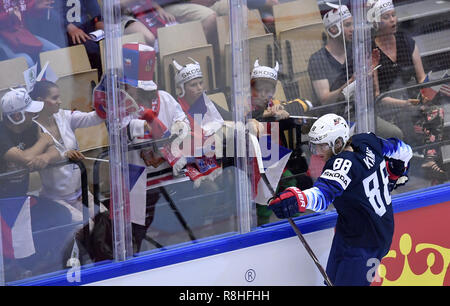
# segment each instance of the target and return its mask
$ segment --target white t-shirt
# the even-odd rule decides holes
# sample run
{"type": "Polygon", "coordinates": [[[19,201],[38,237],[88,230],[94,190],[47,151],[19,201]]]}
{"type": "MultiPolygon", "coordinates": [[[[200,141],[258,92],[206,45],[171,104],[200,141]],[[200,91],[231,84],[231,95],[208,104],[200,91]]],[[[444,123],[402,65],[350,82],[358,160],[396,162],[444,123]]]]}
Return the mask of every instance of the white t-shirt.
{"type": "MultiPolygon", "coordinates": [[[[131,206],[130,213],[131,222],[143,225],[145,224],[146,195],[147,181],[147,175],[171,168],[167,161],[162,162],[158,167],[146,166],[140,154],[141,150],[129,151],[129,163],[137,166],[146,167],[130,191],[130,202],[131,206]]],[[[167,128],[170,131],[173,124],[178,121],[182,121],[189,125],[189,122],[179,103],[166,91],[158,90],[159,100],[159,109],[158,118],[167,128]]],[[[144,126],[145,120],[137,119],[132,119],[129,124],[130,134],[133,144],[141,142],[148,141],[148,139],[144,139],[144,126]]],[[[170,176],[172,172],[163,172],[166,173],[155,177],[149,178],[149,181],[161,179],[165,176],[170,176]]]]}
{"type": "MultiPolygon", "coordinates": [[[[81,194],[81,181],[80,170],[78,166],[74,164],[70,164],[60,167],[49,167],[40,171],[40,175],[42,184],[42,189],[39,196],[44,196],[54,200],[58,200],[75,201],[81,194]]],[[[85,112],[65,110],[61,110],[53,115],[55,119],[62,139],[58,140],[44,127],[39,123],[35,121],[42,129],[46,133],[52,136],[55,145],[63,158],[67,150],[78,150],[79,148],[75,133],[75,129],[89,127],[101,124],[104,121],[97,115],[95,111],[89,112],[85,112]]]]}

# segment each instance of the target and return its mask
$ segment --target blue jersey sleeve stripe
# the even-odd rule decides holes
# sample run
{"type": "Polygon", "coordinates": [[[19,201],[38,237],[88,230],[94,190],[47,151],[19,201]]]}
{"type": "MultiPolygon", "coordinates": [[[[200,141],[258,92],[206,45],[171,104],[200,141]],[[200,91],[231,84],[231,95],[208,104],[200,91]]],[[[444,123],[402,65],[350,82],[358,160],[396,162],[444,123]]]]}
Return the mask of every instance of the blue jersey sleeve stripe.
{"type": "Polygon", "coordinates": [[[323,194],[319,188],[315,187],[303,191],[306,196],[308,200],[306,209],[312,210],[313,211],[318,212],[326,210],[330,203],[328,203],[328,202],[323,194]]]}
{"type": "Polygon", "coordinates": [[[383,147],[383,155],[392,158],[404,161],[406,165],[412,157],[412,151],[411,147],[402,141],[398,139],[394,138],[390,138],[388,139],[382,139],[383,147]]]}
{"type": "Polygon", "coordinates": [[[317,212],[322,211],[327,209],[330,204],[334,201],[334,199],[342,194],[344,190],[342,188],[340,184],[334,181],[319,178],[314,185],[314,187],[306,190],[304,192],[308,200],[307,209],[309,209],[317,212]]]}

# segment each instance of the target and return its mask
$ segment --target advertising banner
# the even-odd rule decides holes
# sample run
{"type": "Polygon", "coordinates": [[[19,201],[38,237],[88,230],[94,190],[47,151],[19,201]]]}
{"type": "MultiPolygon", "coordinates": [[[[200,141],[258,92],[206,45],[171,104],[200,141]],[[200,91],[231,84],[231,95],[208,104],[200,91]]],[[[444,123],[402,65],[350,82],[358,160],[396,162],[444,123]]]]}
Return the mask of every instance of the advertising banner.
{"type": "Polygon", "coordinates": [[[397,213],[395,215],[395,230],[393,239],[389,253],[384,257],[378,269],[378,274],[372,283],[375,286],[446,286],[450,285],[450,272],[449,268],[450,258],[450,224],[449,220],[450,212],[450,202],[443,203],[424,207],[397,213]]]}

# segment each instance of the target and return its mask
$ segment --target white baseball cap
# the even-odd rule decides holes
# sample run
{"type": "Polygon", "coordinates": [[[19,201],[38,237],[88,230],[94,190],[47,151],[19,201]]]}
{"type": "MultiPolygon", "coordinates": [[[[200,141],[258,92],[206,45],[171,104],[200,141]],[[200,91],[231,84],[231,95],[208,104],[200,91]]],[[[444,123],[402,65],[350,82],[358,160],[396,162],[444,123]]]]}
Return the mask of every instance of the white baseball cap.
{"type": "Polygon", "coordinates": [[[37,113],[41,111],[44,106],[44,102],[32,100],[25,88],[20,88],[16,89],[12,89],[3,96],[1,100],[1,105],[2,115],[7,117],[13,124],[18,125],[25,121],[25,112],[33,113],[37,113]],[[21,113],[22,115],[21,119],[17,120],[14,119],[10,116],[17,113],[21,113]]]}
{"type": "Polygon", "coordinates": [[[251,74],[251,80],[256,79],[262,79],[260,78],[267,79],[277,81],[278,77],[278,75],[279,65],[277,61],[276,64],[274,68],[269,67],[267,66],[263,66],[259,65],[259,60],[257,59],[254,64],[254,67],[251,74]]]}

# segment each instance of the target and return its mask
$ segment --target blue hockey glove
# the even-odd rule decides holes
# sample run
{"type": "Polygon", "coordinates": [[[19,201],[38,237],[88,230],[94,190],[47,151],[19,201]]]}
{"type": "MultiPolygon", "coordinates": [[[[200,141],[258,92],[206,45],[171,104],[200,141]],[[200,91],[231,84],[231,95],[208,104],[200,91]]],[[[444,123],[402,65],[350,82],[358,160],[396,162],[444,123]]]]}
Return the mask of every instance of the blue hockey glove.
{"type": "Polygon", "coordinates": [[[307,197],[299,188],[295,187],[289,187],[282,192],[275,198],[269,202],[269,207],[275,214],[279,219],[290,218],[294,216],[300,212],[305,212],[307,204],[307,197]]]}

